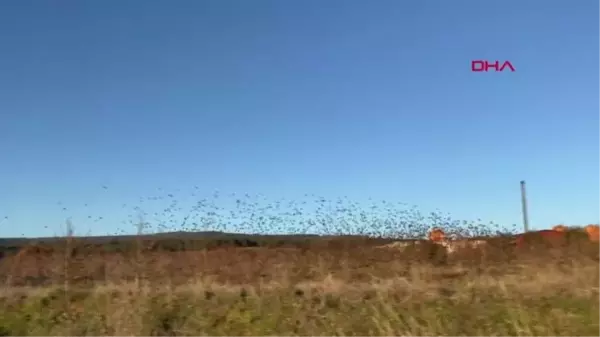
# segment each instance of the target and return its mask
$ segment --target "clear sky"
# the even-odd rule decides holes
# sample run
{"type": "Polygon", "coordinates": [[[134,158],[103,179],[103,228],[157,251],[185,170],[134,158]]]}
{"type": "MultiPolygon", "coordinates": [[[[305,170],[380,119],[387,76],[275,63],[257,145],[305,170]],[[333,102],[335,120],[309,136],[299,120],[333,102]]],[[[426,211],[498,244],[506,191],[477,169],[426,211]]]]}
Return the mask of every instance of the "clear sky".
{"type": "MultiPolygon", "coordinates": [[[[140,199],[172,193],[191,203],[191,192],[207,196],[214,192],[260,194],[271,200],[314,194],[330,199],[343,197],[360,202],[370,198],[415,205],[424,212],[438,209],[462,220],[481,219],[502,224],[521,224],[519,180],[527,180],[532,227],[540,228],[563,222],[570,225],[599,222],[599,4],[597,0],[474,1],[376,0],[233,1],[229,0],[128,1],[124,0],[86,1],[5,0],[0,2],[0,219],[0,236],[41,236],[57,234],[69,216],[80,234],[100,234],[133,229],[122,224],[140,199]],[[471,60],[509,60],[517,71],[472,73],[471,60]]],[[[149,205],[151,213],[169,203],[149,205]]]]}

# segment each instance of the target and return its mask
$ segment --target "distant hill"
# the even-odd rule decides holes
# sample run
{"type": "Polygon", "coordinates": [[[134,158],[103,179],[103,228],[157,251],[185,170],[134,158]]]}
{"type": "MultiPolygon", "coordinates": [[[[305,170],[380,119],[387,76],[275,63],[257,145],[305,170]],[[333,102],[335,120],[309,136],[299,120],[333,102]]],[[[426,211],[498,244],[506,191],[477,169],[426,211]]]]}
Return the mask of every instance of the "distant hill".
{"type": "MultiPolygon", "coordinates": [[[[139,235],[86,236],[75,236],[74,238],[78,241],[85,244],[93,244],[97,245],[130,242],[137,239],[158,241],[167,240],[242,240],[293,240],[315,238],[322,237],[315,234],[278,234],[274,235],[256,234],[230,233],[218,231],[205,231],[199,232],[179,231],[173,232],[155,233],[139,235]]],[[[0,247],[10,247],[14,248],[19,247],[36,242],[37,243],[51,244],[65,239],[65,237],[36,237],[34,238],[0,238],[0,247]]]]}
{"type": "Polygon", "coordinates": [[[66,237],[10,238],[0,238],[0,258],[17,254],[25,247],[31,247],[33,252],[44,254],[49,254],[53,252],[64,252],[66,248],[73,254],[116,253],[122,253],[126,254],[136,252],[141,248],[146,252],[150,251],[159,252],[192,251],[207,249],[237,247],[258,247],[273,248],[284,247],[326,249],[375,246],[396,241],[392,238],[375,238],[357,235],[330,235],[302,234],[277,234],[273,235],[232,233],[213,231],[199,232],[178,231],[174,232],[156,233],[141,235],[88,236],[74,236],[74,245],[66,245],[66,237]]]}

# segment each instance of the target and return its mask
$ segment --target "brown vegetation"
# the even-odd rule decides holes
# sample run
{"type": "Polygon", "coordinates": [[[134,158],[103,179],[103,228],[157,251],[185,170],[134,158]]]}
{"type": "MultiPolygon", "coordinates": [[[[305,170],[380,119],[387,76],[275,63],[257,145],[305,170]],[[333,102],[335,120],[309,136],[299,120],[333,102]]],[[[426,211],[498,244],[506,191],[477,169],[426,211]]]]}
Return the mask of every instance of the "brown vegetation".
{"type": "MultiPolygon", "coordinates": [[[[228,234],[224,232],[181,232],[125,237],[81,238],[45,238],[28,242],[18,239],[0,239],[0,335],[414,335],[593,335],[598,333],[598,225],[579,229],[556,227],[554,231],[542,231],[520,234],[505,229],[494,231],[488,227],[470,225],[434,214],[426,221],[417,213],[402,214],[386,204],[372,215],[353,206],[337,208],[347,214],[347,220],[339,221],[321,211],[309,225],[323,227],[317,232],[361,234],[320,236],[310,235],[270,236],[228,234]],[[362,222],[369,230],[359,230],[362,222]]],[[[270,228],[290,221],[286,214],[263,225],[270,228]]],[[[255,213],[240,203],[241,216],[255,213]]]]}
{"type": "Polygon", "coordinates": [[[142,279],[183,283],[200,275],[225,282],[240,284],[251,282],[270,280],[277,276],[277,270],[283,266],[296,269],[292,272],[298,279],[310,279],[312,266],[325,264],[332,273],[343,270],[349,277],[364,280],[375,277],[385,277],[389,269],[377,267],[396,260],[404,261],[406,268],[413,263],[421,263],[437,265],[479,265],[483,263],[510,264],[517,260],[520,247],[551,243],[553,247],[575,246],[578,251],[585,250],[590,258],[596,258],[598,254],[597,245],[579,236],[567,242],[566,232],[546,230],[517,235],[516,241],[510,237],[496,237],[476,239],[439,240],[445,236],[441,229],[436,229],[435,234],[429,236],[437,240],[413,240],[397,241],[381,245],[379,239],[336,238],[320,239],[299,243],[293,242],[274,247],[236,247],[230,244],[208,248],[194,249],[162,250],[157,243],[140,245],[138,250],[118,252],[99,249],[87,249],[75,240],[67,252],[65,242],[44,246],[37,244],[22,248],[17,254],[7,255],[0,262],[0,274],[6,285],[35,286],[55,283],[68,275],[70,283],[93,284],[97,282],[142,279]],[[381,247],[398,249],[377,250],[381,247]],[[64,266],[67,254],[68,265],[64,266]],[[338,261],[345,261],[341,266],[338,261]]]}
{"type": "Polygon", "coordinates": [[[164,250],[160,243],[137,245],[139,251],[90,249],[80,242],[57,241],[53,246],[37,245],[23,248],[16,254],[8,254],[0,263],[3,286],[0,295],[0,332],[10,335],[307,335],[474,335],[478,334],[525,335],[535,334],[556,335],[595,334],[598,329],[598,248],[588,238],[580,236],[567,242],[570,246],[523,252],[516,251],[511,236],[472,240],[455,240],[449,247],[427,240],[408,240],[382,244],[381,239],[333,238],[268,246],[240,247],[225,245],[198,249],[164,250]],[[27,319],[38,314],[35,326],[27,319]],[[397,246],[403,249],[381,249],[397,246]],[[565,289],[559,295],[555,289],[565,289]]]}

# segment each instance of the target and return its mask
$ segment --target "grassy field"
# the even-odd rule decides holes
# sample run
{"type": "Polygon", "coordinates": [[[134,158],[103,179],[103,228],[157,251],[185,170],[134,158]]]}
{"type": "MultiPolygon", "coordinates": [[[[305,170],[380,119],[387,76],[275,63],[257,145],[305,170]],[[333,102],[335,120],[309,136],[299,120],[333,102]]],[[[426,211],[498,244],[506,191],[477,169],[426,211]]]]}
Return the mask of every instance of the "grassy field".
{"type": "Polygon", "coordinates": [[[599,248],[580,230],[568,231],[565,241],[550,243],[533,233],[528,237],[526,249],[519,249],[513,244],[515,231],[487,224],[456,221],[437,213],[423,215],[414,208],[405,209],[387,202],[365,206],[343,200],[329,202],[317,197],[315,205],[294,201],[262,205],[249,199],[235,200],[236,207],[225,212],[214,203],[202,201],[187,211],[169,194],[169,206],[152,220],[158,227],[157,234],[146,234],[144,217],[151,216],[134,207],[133,219],[139,218],[138,236],[76,237],[69,221],[65,237],[34,239],[0,238],[0,335],[454,335],[569,335],[599,336],[599,248]],[[433,226],[442,228],[446,233],[471,238],[485,238],[487,244],[479,248],[466,248],[451,254],[439,245],[427,242],[402,248],[388,244],[400,240],[408,242],[424,237],[433,226]],[[285,232],[297,235],[251,235],[227,234],[230,222],[236,220],[236,232],[285,232]],[[330,236],[306,235],[307,229],[330,236]],[[164,228],[181,228],[165,234],[164,228]]]}
{"type": "Polygon", "coordinates": [[[346,238],[319,240],[313,238],[312,244],[271,247],[240,247],[230,246],[172,251],[156,250],[156,245],[140,245],[132,252],[82,249],[81,244],[73,241],[56,241],[54,249],[30,246],[16,254],[7,254],[0,262],[3,284],[0,293],[0,335],[516,335],[598,335],[600,314],[598,300],[599,273],[598,247],[583,239],[570,242],[568,247],[555,248],[539,247],[530,252],[515,254],[505,241],[481,251],[468,251],[449,257],[439,246],[427,245],[406,251],[379,248],[381,240],[346,238]]]}

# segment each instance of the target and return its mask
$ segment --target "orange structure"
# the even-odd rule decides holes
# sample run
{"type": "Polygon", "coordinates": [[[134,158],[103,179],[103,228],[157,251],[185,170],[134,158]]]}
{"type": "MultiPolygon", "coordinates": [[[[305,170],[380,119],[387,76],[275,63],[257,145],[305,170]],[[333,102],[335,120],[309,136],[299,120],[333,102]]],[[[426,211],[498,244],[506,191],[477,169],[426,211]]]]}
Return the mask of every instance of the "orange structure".
{"type": "Polygon", "coordinates": [[[554,230],[541,230],[539,231],[535,231],[524,233],[517,235],[515,242],[518,247],[522,247],[526,246],[528,238],[533,238],[536,236],[538,236],[548,243],[554,244],[558,244],[564,242],[566,232],[554,230]]]}
{"type": "Polygon", "coordinates": [[[560,232],[566,232],[568,229],[568,227],[562,224],[559,224],[552,227],[552,230],[560,232]]]}
{"type": "Polygon", "coordinates": [[[435,243],[445,248],[449,254],[453,254],[463,249],[480,249],[484,247],[488,243],[484,240],[455,239],[448,238],[442,229],[437,227],[432,229],[429,233],[428,237],[430,241],[435,243]]]}
{"type": "Polygon", "coordinates": [[[430,241],[437,242],[441,242],[445,240],[445,234],[443,230],[439,228],[433,228],[429,233],[428,237],[430,241]]]}
{"type": "Polygon", "coordinates": [[[590,224],[584,227],[584,229],[588,236],[591,242],[599,242],[600,240],[600,226],[596,224],[590,224]]]}

